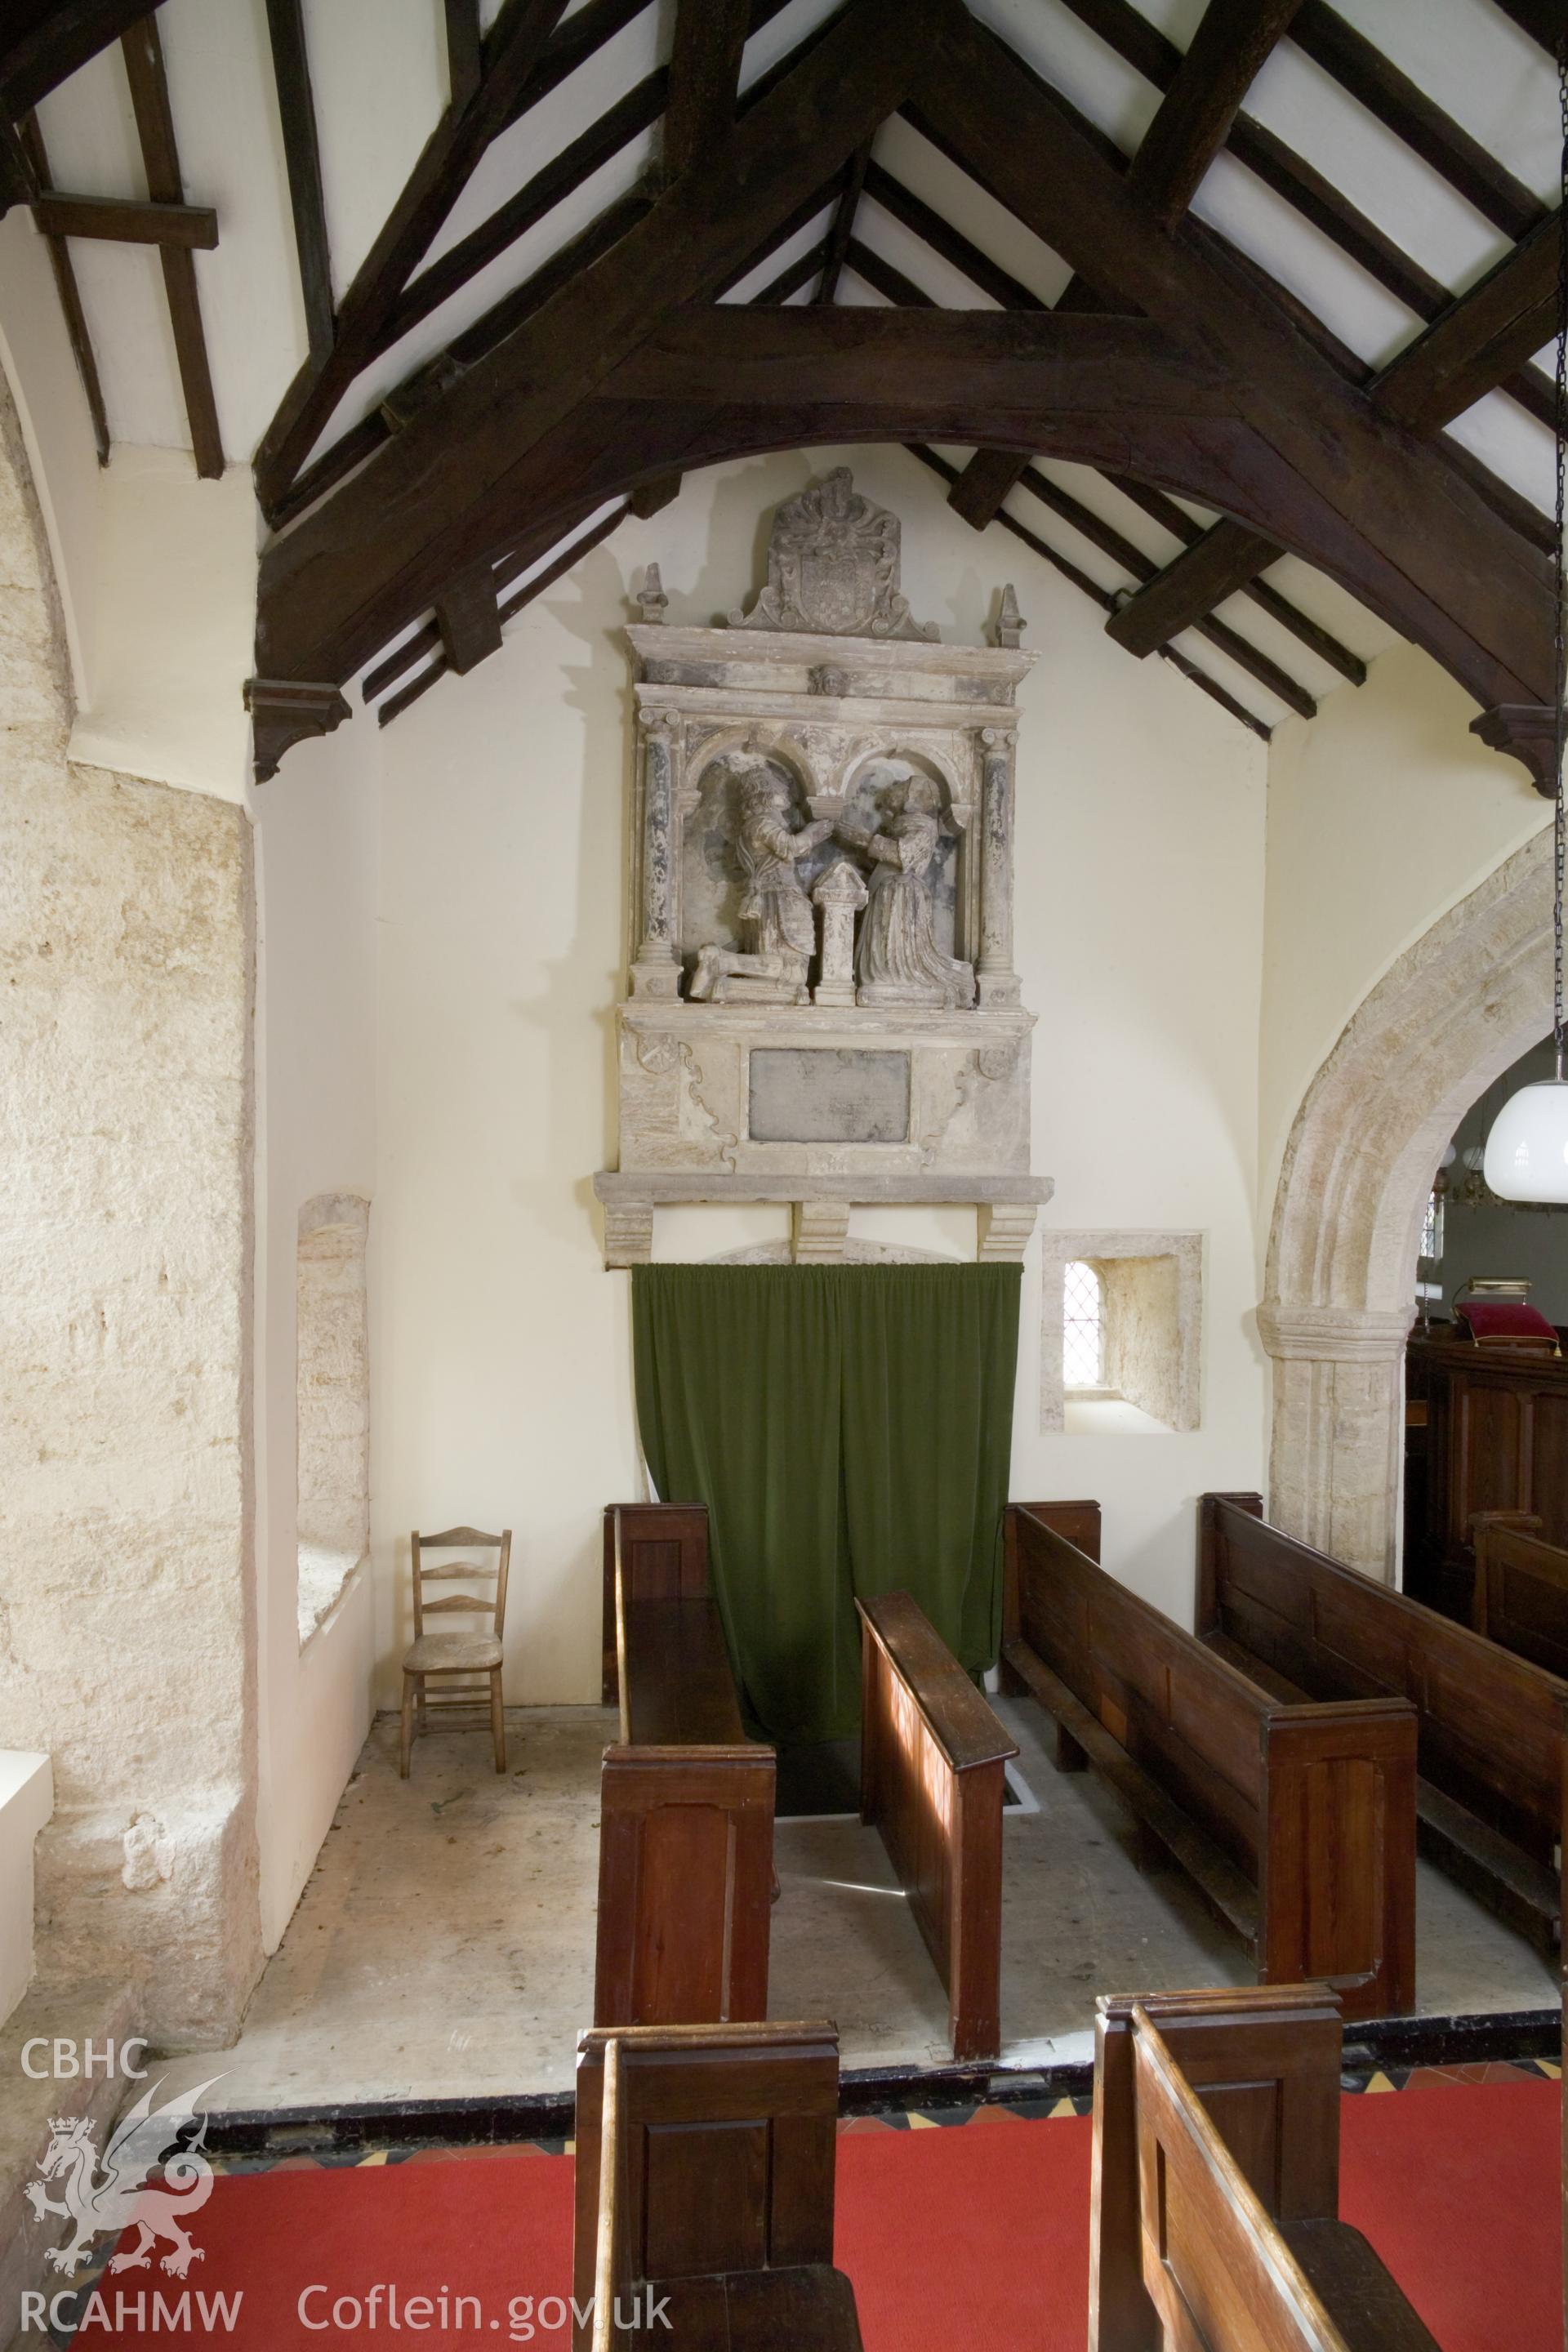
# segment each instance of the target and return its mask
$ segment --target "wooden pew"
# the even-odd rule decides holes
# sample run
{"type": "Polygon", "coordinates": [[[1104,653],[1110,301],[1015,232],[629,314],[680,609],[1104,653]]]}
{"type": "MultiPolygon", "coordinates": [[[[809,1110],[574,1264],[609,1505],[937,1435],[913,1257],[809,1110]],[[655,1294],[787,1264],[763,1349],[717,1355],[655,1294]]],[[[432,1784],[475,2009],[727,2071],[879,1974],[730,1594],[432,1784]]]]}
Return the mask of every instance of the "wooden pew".
{"type": "Polygon", "coordinates": [[[689,1528],[680,1539],[655,1530],[645,1550],[623,1522],[657,1507],[622,1507],[616,1591],[616,1650],[621,1741],[605,1751],[602,1775],[595,2022],[601,2027],[756,2021],[766,2016],[775,1764],[773,1748],[747,1740],[716,1602],[689,1590],[696,1559],[706,1568],[705,1514],[683,1512],[685,1521],[701,1520],[700,1543],[689,1528]]]}
{"type": "Polygon", "coordinates": [[[1189,1873],[1214,1907],[1252,1948],[1262,1983],[1326,1979],[1340,1991],[1345,2013],[1357,2018],[1408,2011],[1415,2000],[1415,1711],[1405,1698],[1361,1698],[1330,1705],[1285,1703],[1104,1572],[1053,1520],[1094,1532],[1096,1506],[1008,1506],[1002,1661],[1013,1686],[1032,1691],[1056,1719],[1058,1769],[1093,1765],[1131,1807],[1144,1831],[1189,1873]]]}
{"type": "Polygon", "coordinates": [[[838,2077],[837,2028],[818,2023],[590,2032],[579,2039],[576,2090],[574,2345],[583,2352],[619,2352],[665,2342],[683,2352],[782,2352],[782,2347],[822,2347],[822,2352],[858,2352],[861,2343],[851,2283],[832,2265],[838,2077]],[[626,2323],[637,2305],[643,2326],[616,2326],[616,2300],[626,2323]],[[668,2300],[666,2311],[649,2321],[649,2296],[668,2300]]]}
{"type": "Polygon", "coordinates": [[[1341,2030],[1338,2002],[1320,1986],[1102,1998],[1097,2006],[1089,2352],[1436,2352],[1436,2342],[1361,2233],[1338,2219],[1341,2030]]]}
{"type": "Polygon", "coordinates": [[[634,1600],[704,1599],[710,1595],[707,1507],[640,1503],[606,1506],[603,1515],[603,1629],[602,1703],[615,1706],[618,1696],[616,1583],[619,1571],[628,1595],[634,1600]]]}
{"type": "Polygon", "coordinates": [[[1325,1700],[1408,1697],[1418,1721],[1417,1836],[1421,1849],[1546,1953],[1557,1941],[1561,1906],[1554,1852],[1563,1821],[1557,1738],[1568,1683],[1408,1597],[1351,1570],[1261,1521],[1259,1497],[1208,1496],[1200,1503],[1197,1626],[1213,1650],[1279,1692],[1325,1700]]]}
{"type": "Polygon", "coordinates": [[[1531,1514],[1479,1513],[1470,1523],[1477,1564],[1471,1621],[1473,1631],[1563,1678],[1568,1678],[1568,1550],[1544,1539],[1542,1520],[1531,1514]]]}
{"type": "Polygon", "coordinates": [[[1470,1622],[1475,1567],[1472,1530],[1477,1515],[1497,1512],[1538,1514],[1548,1540],[1568,1544],[1568,1359],[1523,1349],[1477,1346],[1441,1326],[1427,1336],[1413,1333],[1406,1353],[1406,1396],[1425,1403],[1426,1425],[1418,1434],[1426,1492],[1416,1494],[1405,1546],[1405,1583],[1407,1592],[1464,1622],[1470,1622]]]}
{"type": "Polygon", "coordinates": [[[863,1680],[861,1820],[879,1828],[949,1998],[952,2053],[959,2062],[989,2059],[999,2053],[1002,1830],[1005,1762],[1018,1748],[909,1593],[892,1592],[857,1605],[862,1624],[863,1680]]]}

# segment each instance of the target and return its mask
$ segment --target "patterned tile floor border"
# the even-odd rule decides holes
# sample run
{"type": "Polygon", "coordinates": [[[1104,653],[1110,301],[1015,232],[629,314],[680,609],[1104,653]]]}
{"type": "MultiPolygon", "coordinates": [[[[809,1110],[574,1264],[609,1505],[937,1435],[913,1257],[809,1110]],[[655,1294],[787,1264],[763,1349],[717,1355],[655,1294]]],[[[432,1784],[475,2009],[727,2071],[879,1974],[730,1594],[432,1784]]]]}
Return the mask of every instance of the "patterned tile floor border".
{"type": "MultiPolygon", "coordinates": [[[[264,2154],[214,2158],[214,2171],[237,2174],[260,2171],[357,2168],[416,2163],[481,2160],[499,2156],[552,2157],[572,2152],[573,2142],[563,2137],[465,2145],[413,2144],[294,2152],[279,2158],[264,2154]]],[[[1089,2115],[1093,2107],[1090,2095],[1069,2097],[1016,2096],[924,2109],[917,2105],[894,2106],[881,2112],[841,2118],[839,2136],[903,2130],[942,2129],[1089,2115]]],[[[1366,2095],[1439,2089],[1451,2085],[1561,2077],[1557,2061],[1529,2058],[1515,2061],[1349,2071],[1341,2076],[1344,2092],[1366,2095]]]]}

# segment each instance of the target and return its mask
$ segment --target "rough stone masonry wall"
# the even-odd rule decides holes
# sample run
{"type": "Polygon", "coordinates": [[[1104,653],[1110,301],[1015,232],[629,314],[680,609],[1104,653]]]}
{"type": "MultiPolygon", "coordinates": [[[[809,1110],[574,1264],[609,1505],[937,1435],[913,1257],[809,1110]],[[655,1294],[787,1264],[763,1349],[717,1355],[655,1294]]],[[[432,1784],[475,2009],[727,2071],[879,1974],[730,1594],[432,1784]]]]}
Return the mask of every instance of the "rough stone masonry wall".
{"type": "Polygon", "coordinates": [[[260,1964],[256,1830],[256,1642],[251,1549],[252,894],[248,820],[237,805],[67,762],[71,698],[53,578],[16,413],[0,381],[0,1746],[47,1749],[54,1761],[57,1811],[37,1848],[39,1983],[125,1977],[152,2036],[170,2049],[231,2039],[260,1964]]]}

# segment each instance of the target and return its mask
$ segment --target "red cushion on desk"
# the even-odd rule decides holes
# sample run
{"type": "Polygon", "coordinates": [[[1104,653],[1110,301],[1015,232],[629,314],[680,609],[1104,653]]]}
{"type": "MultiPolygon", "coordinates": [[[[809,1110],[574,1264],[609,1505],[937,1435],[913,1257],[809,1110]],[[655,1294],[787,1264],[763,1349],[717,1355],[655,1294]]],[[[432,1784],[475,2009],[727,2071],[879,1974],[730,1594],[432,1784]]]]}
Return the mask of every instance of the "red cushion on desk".
{"type": "Polygon", "coordinates": [[[1485,1340],[1527,1339],[1554,1346],[1558,1343],[1555,1329],[1540,1310],[1527,1303],[1515,1301],[1470,1301],[1455,1304],[1455,1314],[1468,1325],[1472,1336],[1478,1342],[1485,1340]]]}

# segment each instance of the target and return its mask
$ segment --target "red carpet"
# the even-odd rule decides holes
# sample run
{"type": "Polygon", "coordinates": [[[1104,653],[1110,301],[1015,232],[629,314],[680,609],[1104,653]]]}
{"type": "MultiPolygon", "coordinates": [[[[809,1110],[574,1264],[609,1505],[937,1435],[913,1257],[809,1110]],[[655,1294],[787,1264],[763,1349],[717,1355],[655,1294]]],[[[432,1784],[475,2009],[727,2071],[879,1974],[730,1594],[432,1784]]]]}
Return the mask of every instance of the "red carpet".
{"type": "MultiPolygon", "coordinates": [[[[300,2352],[311,2346],[472,2347],[519,2341],[563,2347],[569,2332],[544,2301],[569,2292],[572,2168],[565,2158],[476,2155],[351,2169],[300,2168],[220,2179],[193,2232],[206,2256],[193,2271],[192,2343],[231,2343],[246,2352],[300,2352]],[[394,2336],[383,2300],[371,2325],[369,2290],[395,2281],[400,2297],[430,2296],[394,2336]],[[194,2299],[244,2289],[234,2329],[201,2324],[194,2299]],[[326,2284],[300,2315],[299,2296],[315,2281],[326,2284]],[[460,2316],[452,2298],[478,2298],[460,2316]]],[[[855,2281],[868,2352],[1081,2352],[1086,2327],[1089,2120],[1027,2122],[995,2113],[960,2127],[846,2134],[839,2141],[839,2262],[855,2281]]],[[[1366,2231],[1447,2352],[1562,2352],[1557,2085],[1529,2081],[1344,2099],[1342,2211],[1366,2231]]],[[[84,2350],[153,2335],[151,2295],[179,2296],[181,2286],[155,2270],[104,2277],[110,2325],[93,2317],[76,2339],[84,2350]],[[136,2295],[147,2296],[142,2326],[135,2326],[136,2295]],[[116,2327],[115,2295],[132,2297],[116,2327]]]]}

